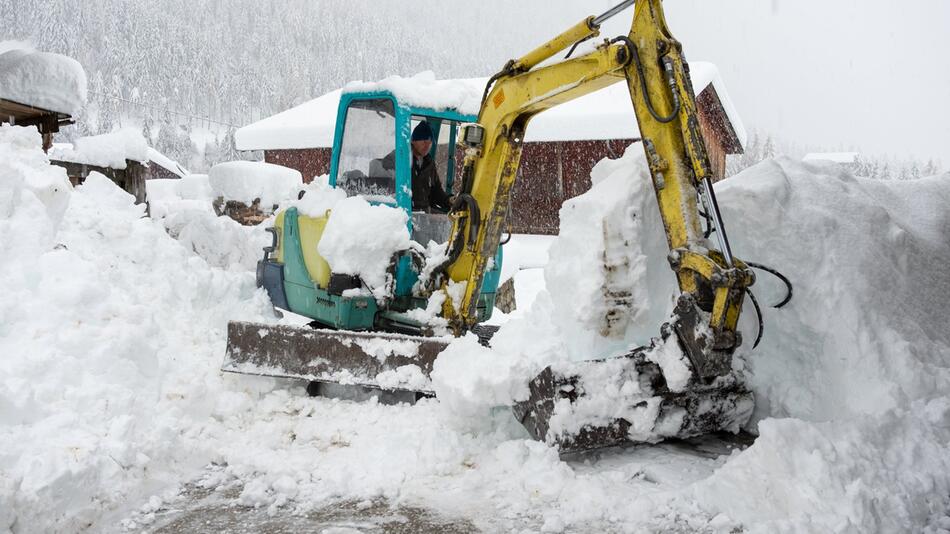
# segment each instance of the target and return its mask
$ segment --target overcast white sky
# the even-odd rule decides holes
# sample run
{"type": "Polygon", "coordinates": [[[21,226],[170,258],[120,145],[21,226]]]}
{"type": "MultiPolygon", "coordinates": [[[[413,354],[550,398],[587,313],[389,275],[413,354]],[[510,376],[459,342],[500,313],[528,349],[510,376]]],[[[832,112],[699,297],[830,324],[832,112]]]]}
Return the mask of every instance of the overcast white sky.
{"type": "MultiPolygon", "coordinates": [[[[945,167],[950,165],[950,59],[950,0],[665,0],[664,5],[670,30],[683,43],[688,59],[712,61],[718,65],[734,101],[748,129],[766,130],[795,143],[861,151],[870,154],[939,159],[945,167]]],[[[562,0],[551,3],[561,7],[546,14],[545,21],[531,24],[531,31],[540,40],[560,30],[547,24],[565,26],[592,12],[598,14],[617,2],[600,0],[592,2],[562,0]]],[[[609,22],[602,34],[613,35],[627,32],[633,11],[628,11],[609,22]]]]}

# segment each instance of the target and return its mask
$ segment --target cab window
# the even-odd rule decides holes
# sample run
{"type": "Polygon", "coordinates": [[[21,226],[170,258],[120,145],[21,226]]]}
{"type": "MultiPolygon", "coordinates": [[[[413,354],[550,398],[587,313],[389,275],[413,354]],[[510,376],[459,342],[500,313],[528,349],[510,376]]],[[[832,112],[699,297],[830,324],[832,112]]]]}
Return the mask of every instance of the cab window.
{"type": "Polygon", "coordinates": [[[413,131],[420,121],[427,120],[434,133],[433,146],[429,155],[433,158],[443,188],[451,195],[450,186],[454,180],[461,165],[461,159],[456,152],[454,143],[458,125],[458,121],[413,115],[411,119],[411,127],[409,131],[413,131]]]}
{"type": "Polygon", "coordinates": [[[373,99],[371,100],[355,100],[347,107],[338,165],[338,174],[336,185],[345,191],[348,196],[360,195],[370,201],[395,204],[395,156],[396,122],[393,102],[388,99],[373,99]]]}

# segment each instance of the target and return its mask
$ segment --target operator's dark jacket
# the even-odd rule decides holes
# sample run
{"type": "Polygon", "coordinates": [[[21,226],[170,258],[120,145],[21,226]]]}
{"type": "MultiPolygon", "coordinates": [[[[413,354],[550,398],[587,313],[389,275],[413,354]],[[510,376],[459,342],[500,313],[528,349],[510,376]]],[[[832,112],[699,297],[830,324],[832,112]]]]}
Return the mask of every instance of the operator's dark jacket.
{"type": "MultiPolygon", "coordinates": [[[[428,153],[422,159],[420,165],[416,158],[412,155],[412,211],[430,211],[447,212],[451,205],[450,196],[443,190],[434,162],[428,153]]],[[[389,170],[395,168],[395,152],[391,152],[382,161],[383,168],[389,170]]]]}

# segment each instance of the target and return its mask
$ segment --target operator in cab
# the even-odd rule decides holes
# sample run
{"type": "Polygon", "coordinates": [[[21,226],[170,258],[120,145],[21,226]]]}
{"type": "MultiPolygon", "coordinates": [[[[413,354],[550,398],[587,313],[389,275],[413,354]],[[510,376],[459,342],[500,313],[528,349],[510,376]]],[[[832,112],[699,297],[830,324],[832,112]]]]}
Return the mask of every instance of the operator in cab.
{"type": "MultiPolygon", "coordinates": [[[[414,129],[411,135],[411,168],[412,190],[412,211],[447,213],[451,205],[450,197],[444,190],[434,162],[430,154],[432,143],[432,130],[427,121],[422,121],[414,129]]],[[[395,152],[383,159],[382,164],[384,169],[391,170],[395,168],[395,152]]]]}

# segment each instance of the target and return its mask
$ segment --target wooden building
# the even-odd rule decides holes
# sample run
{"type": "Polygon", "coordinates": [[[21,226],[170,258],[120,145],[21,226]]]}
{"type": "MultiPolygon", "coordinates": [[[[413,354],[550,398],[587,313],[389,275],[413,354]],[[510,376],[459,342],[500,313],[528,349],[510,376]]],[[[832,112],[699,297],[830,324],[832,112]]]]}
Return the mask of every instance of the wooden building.
{"type": "MultiPolygon", "coordinates": [[[[548,110],[532,119],[528,126],[523,148],[519,177],[512,195],[510,222],[513,233],[556,234],[559,226],[558,212],[563,202],[590,189],[590,172],[600,159],[621,157],[628,146],[641,140],[626,85],[618,83],[597,92],[548,110]]],[[[239,129],[235,135],[237,150],[263,150],[266,162],[300,170],[306,182],[329,171],[337,109],[341,90],[336,90],[299,106],[239,129]]],[[[715,66],[709,63],[690,63],[700,122],[716,179],[725,177],[726,155],[742,153],[746,134],[715,66]]]]}
{"type": "Polygon", "coordinates": [[[36,126],[42,137],[43,151],[48,151],[52,146],[52,135],[60,130],[60,126],[73,124],[73,118],[67,113],[49,110],[34,106],[0,98],[0,123],[8,123],[23,126],[36,126]]]}
{"type": "Polygon", "coordinates": [[[50,163],[65,168],[71,183],[75,186],[80,185],[91,172],[99,172],[113,181],[121,188],[135,197],[135,203],[143,203],[147,201],[146,190],[146,181],[154,179],[179,179],[187,175],[188,171],[175,162],[150,147],[146,149],[147,160],[143,161],[124,159],[124,167],[115,167],[93,164],[83,160],[82,154],[73,152],[70,144],[57,144],[50,153],[50,163]]]}
{"type": "Polygon", "coordinates": [[[73,123],[72,115],[81,109],[86,100],[86,77],[81,65],[74,59],[60,54],[37,51],[26,45],[11,41],[0,55],[0,122],[23,126],[35,126],[42,137],[42,148],[47,152],[52,145],[52,137],[61,126],[73,123]]]}

